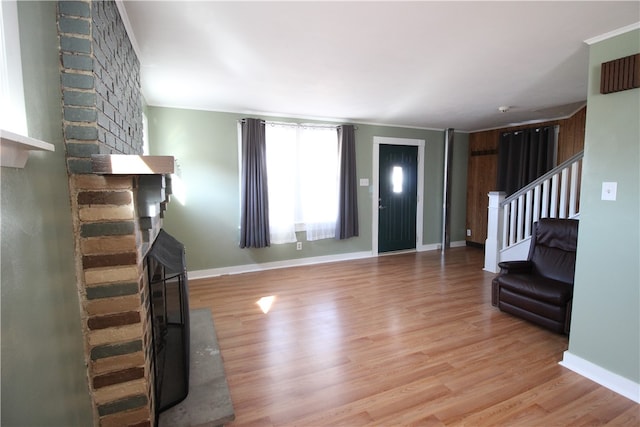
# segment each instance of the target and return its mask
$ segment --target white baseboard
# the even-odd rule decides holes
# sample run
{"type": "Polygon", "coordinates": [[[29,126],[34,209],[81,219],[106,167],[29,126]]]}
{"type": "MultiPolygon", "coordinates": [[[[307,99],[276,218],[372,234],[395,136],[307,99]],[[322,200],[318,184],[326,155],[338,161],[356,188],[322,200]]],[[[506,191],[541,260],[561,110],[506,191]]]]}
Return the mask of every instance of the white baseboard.
{"type": "Polygon", "coordinates": [[[416,251],[420,252],[429,251],[438,250],[441,248],[441,244],[428,244],[426,245],[422,245],[416,248],[416,251]]]}
{"type": "MultiPolygon", "coordinates": [[[[215,277],[223,275],[236,274],[299,266],[351,260],[373,257],[373,253],[369,251],[315,257],[285,260],[258,264],[249,264],[209,269],[188,271],[188,279],[192,280],[206,278],[215,277]]],[[[428,245],[421,245],[417,250],[418,252],[436,250],[441,250],[441,244],[430,244],[428,245]]],[[[466,245],[466,241],[456,241],[450,243],[451,247],[462,247],[466,245]]]]}
{"type": "MultiPolygon", "coordinates": [[[[422,245],[416,249],[419,252],[438,250],[441,250],[443,244],[439,243],[433,243],[435,244],[430,244],[422,245]]],[[[466,246],[466,240],[462,240],[464,241],[458,241],[450,242],[450,246],[451,248],[458,247],[462,247],[466,246]]]]}
{"type": "Polygon", "coordinates": [[[368,258],[373,256],[372,252],[369,251],[357,252],[343,254],[294,259],[256,264],[249,264],[193,271],[188,271],[188,279],[191,280],[221,276],[222,275],[239,274],[243,273],[299,266],[351,260],[357,259],[368,258]]]}
{"type": "Polygon", "coordinates": [[[559,364],[599,384],[619,394],[632,400],[637,403],[640,403],[640,384],[634,382],[626,378],[605,369],[597,365],[571,353],[566,350],[563,355],[563,359],[559,364]]]}

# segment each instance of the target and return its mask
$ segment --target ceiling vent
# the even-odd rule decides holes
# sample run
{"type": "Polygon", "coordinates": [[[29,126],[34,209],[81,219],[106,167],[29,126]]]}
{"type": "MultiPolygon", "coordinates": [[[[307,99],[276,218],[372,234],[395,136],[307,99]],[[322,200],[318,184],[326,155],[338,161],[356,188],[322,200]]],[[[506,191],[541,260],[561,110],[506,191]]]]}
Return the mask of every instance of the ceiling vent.
{"type": "Polygon", "coordinates": [[[607,62],[602,63],[601,70],[601,78],[600,93],[607,94],[640,87],[640,53],[607,62]]]}

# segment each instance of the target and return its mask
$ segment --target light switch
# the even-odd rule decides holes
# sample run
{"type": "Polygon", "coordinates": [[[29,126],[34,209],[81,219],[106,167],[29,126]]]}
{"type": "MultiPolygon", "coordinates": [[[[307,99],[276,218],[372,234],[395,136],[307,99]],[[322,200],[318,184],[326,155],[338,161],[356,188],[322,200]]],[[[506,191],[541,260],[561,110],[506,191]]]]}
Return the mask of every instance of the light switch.
{"type": "Polygon", "coordinates": [[[617,196],[617,182],[603,182],[602,185],[602,189],[601,200],[611,201],[615,201],[617,196]]]}
{"type": "Polygon", "coordinates": [[[369,179],[367,178],[362,178],[358,181],[360,182],[360,186],[369,186],[369,179]]]}

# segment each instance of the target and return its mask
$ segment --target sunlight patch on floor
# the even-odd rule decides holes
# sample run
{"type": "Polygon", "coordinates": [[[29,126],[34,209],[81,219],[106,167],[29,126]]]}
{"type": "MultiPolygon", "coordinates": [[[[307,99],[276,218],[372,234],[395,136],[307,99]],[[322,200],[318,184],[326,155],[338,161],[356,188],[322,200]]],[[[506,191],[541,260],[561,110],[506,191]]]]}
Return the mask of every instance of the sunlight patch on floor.
{"type": "Polygon", "coordinates": [[[264,314],[267,314],[270,310],[275,300],[275,296],[267,296],[259,299],[256,303],[260,308],[264,314]]]}

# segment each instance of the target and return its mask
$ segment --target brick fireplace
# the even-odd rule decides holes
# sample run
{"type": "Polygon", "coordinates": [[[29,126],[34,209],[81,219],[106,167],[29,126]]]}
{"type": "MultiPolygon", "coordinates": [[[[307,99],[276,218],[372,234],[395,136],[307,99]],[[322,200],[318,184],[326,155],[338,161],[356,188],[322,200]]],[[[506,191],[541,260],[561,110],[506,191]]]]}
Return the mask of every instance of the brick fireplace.
{"type": "Polygon", "coordinates": [[[76,241],[76,263],[78,275],[78,288],[82,309],[88,384],[94,407],[95,424],[100,426],[155,425],[154,378],[151,364],[152,341],[148,284],[145,256],[161,227],[161,213],[166,200],[158,201],[162,196],[168,197],[165,178],[162,174],[154,175],[77,174],[69,176],[76,241]],[[143,216],[142,211],[155,211],[157,216],[143,216]],[[153,178],[154,187],[147,184],[148,178],[153,178]]]}
{"type": "Polygon", "coordinates": [[[60,48],[60,75],[63,109],[63,128],[66,150],[75,244],[77,286],[81,310],[88,388],[93,405],[94,425],[104,427],[155,426],[154,377],[152,366],[152,338],[145,256],[162,226],[162,215],[169,198],[173,158],[161,156],[142,156],[142,98],[140,90],[140,65],[127,34],[115,1],[58,1],[58,29],[60,48]]]}

